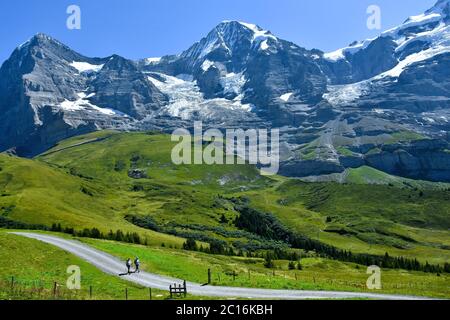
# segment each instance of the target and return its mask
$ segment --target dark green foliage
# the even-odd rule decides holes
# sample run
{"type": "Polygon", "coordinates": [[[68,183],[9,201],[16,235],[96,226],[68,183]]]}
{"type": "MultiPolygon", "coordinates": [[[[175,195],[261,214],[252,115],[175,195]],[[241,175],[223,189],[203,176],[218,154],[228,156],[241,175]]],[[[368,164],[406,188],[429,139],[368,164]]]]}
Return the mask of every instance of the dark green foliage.
{"type": "Polygon", "coordinates": [[[50,228],[46,226],[42,225],[38,225],[28,224],[20,222],[14,221],[5,217],[0,216],[0,228],[12,229],[31,230],[38,230],[47,231],[60,232],[68,234],[79,237],[113,240],[121,242],[131,243],[136,244],[143,244],[146,242],[141,240],[139,234],[135,233],[128,233],[124,234],[121,230],[117,230],[115,233],[111,231],[106,235],[102,233],[99,229],[95,228],[90,229],[86,228],[80,231],[77,231],[72,228],[68,227],[63,228],[60,223],[54,223],[50,228]]]}
{"type": "Polygon", "coordinates": [[[128,215],[124,218],[131,223],[139,227],[188,239],[193,239],[197,241],[210,243],[219,241],[223,247],[227,246],[226,241],[218,240],[214,237],[206,234],[206,230],[226,238],[244,238],[250,240],[245,242],[237,241],[233,241],[233,247],[239,249],[247,251],[269,250],[286,249],[288,246],[284,243],[276,241],[265,239],[253,233],[242,230],[228,230],[221,226],[209,226],[194,224],[183,224],[171,223],[165,226],[158,225],[156,221],[151,216],[142,216],[128,215]]]}
{"type": "Polygon", "coordinates": [[[272,259],[271,255],[268,253],[267,252],[265,259],[264,266],[267,268],[274,268],[275,266],[272,259]]]}
{"type": "Polygon", "coordinates": [[[128,215],[124,217],[127,221],[139,227],[146,229],[152,230],[157,232],[161,232],[162,230],[151,216],[142,216],[132,215],[128,215]]]}
{"type": "Polygon", "coordinates": [[[24,230],[22,229],[35,230],[46,230],[50,229],[47,226],[34,224],[29,224],[16,221],[10,219],[4,216],[0,216],[0,228],[11,229],[19,229],[24,230]]]}
{"type": "Polygon", "coordinates": [[[81,187],[81,192],[89,196],[94,196],[94,195],[89,189],[85,187],[81,187]]]}
{"type": "Polygon", "coordinates": [[[220,219],[220,223],[222,224],[226,224],[228,223],[228,219],[226,218],[224,214],[222,214],[220,219]]]}
{"type": "Polygon", "coordinates": [[[117,160],[114,167],[114,170],[117,172],[123,171],[126,167],[126,165],[125,161],[121,160],[117,160]]]}
{"type": "Polygon", "coordinates": [[[210,242],[210,246],[209,251],[211,254],[218,254],[220,255],[225,254],[225,247],[223,242],[221,241],[216,241],[218,240],[210,242]]]}
{"type": "Polygon", "coordinates": [[[295,233],[287,228],[272,214],[260,212],[246,205],[239,204],[234,207],[240,214],[235,223],[237,227],[257,234],[267,239],[282,241],[287,243],[294,248],[312,251],[323,257],[330,258],[346,262],[352,262],[368,266],[373,265],[377,265],[384,268],[401,269],[427,272],[432,273],[442,272],[444,269],[438,265],[430,265],[428,262],[424,265],[419,263],[417,259],[410,259],[402,257],[390,257],[386,252],[385,256],[380,256],[365,254],[354,254],[350,251],[339,249],[334,247],[295,233]]]}
{"type": "Polygon", "coordinates": [[[198,249],[198,247],[196,241],[193,239],[187,239],[185,243],[183,245],[183,249],[186,250],[193,251],[197,251],[198,249]]]}

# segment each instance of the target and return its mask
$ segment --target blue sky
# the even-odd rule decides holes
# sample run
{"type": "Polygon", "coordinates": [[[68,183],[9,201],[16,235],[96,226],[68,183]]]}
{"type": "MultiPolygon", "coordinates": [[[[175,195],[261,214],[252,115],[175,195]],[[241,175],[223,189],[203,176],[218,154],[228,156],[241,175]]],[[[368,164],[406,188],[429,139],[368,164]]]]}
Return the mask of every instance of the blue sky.
{"type": "Polygon", "coordinates": [[[419,14],[432,6],[438,0],[258,0],[56,0],[0,0],[0,64],[9,57],[14,48],[38,32],[46,33],[58,39],[84,55],[105,57],[115,53],[130,58],[154,57],[181,52],[210,31],[215,25],[224,20],[236,20],[254,23],[271,31],[280,38],[292,41],[307,48],[318,48],[325,51],[331,51],[347,45],[354,40],[360,40],[376,36],[381,31],[369,30],[366,26],[367,15],[366,10],[369,5],[376,4],[382,9],[382,29],[387,29],[403,22],[408,16],[419,14]],[[72,4],[80,5],[82,15],[82,30],[67,30],[66,25],[66,8],[72,4]]]}

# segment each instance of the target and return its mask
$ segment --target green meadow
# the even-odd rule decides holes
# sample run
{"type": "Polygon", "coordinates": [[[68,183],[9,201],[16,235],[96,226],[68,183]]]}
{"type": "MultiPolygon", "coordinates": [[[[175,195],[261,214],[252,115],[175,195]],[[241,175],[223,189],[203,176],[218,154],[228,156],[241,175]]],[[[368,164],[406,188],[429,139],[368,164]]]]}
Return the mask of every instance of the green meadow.
{"type": "MultiPolygon", "coordinates": [[[[301,252],[303,270],[288,271],[288,260],[276,260],[274,270],[263,267],[264,259],[242,256],[224,256],[181,250],[187,237],[196,239],[199,244],[207,248],[214,239],[238,251],[245,251],[250,247],[264,253],[264,247],[273,246],[275,242],[237,227],[235,222],[240,214],[235,205],[238,199],[259,212],[270,213],[284,226],[296,233],[332,246],[357,253],[405,257],[442,266],[450,261],[450,186],[393,177],[366,167],[352,170],[347,177],[347,183],[310,183],[278,176],[270,177],[261,176],[259,170],[249,165],[173,165],[170,156],[174,145],[169,136],[150,133],[123,133],[103,131],[66,140],[35,159],[24,159],[0,153],[0,217],[5,220],[50,227],[54,224],[77,230],[96,228],[105,233],[118,230],[137,234],[147,242],[145,246],[82,238],[88,243],[122,258],[135,252],[141,254],[145,267],[150,271],[198,282],[206,281],[206,269],[211,268],[216,276],[214,284],[272,288],[365,291],[366,266],[327,259],[313,252],[301,252]],[[239,275],[235,278],[231,277],[234,271],[239,275]]],[[[396,270],[383,270],[383,292],[448,297],[448,274],[437,274],[396,270]]],[[[50,257],[44,252],[59,251],[26,239],[19,240],[14,236],[0,232],[1,254],[8,258],[29,247],[35,249],[35,254],[58,260],[53,263],[61,266],[69,259],[77,259],[64,254],[60,257],[50,257]]],[[[23,270],[25,280],[41,279],[38,272],[46,272],[44,264],[30,264],[30,271],[23,270]]],[[[111,278],[86,266],[93,279],[111,278]]],[[[121,279],[115,279],[119,293],[123,288],[121,279]]],[[[111,293],[104,298],[121,298],[111,293]]],[[[5,270],[1,276],[9,277],[5,270]]]]}

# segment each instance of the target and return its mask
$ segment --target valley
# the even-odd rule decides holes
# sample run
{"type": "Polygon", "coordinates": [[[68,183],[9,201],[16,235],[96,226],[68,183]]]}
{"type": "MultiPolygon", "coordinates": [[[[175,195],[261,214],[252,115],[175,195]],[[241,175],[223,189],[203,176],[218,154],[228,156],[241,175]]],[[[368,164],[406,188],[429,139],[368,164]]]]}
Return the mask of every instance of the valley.
{"type": "Polygon", "coordinates": [[[438,0],[435,5],[371,39],[357,41],[331,52],[302,47],[255,24],[234,20],[221,21],[180,53],[153,58],[131,59],[116,54],[100,57],[87,57],[48,34],[37,33],[15,49],[0,69],[0,259],[7,262],[0,270],[0,299],[121,300],[168,300],[168,282],[186,280],[193,291],[182,299],[241,299],[262,298],[289,299],[378,299],[427,297],[449,299],[450,245],[450,0],[438,0]],[[223,139],[227,131],[274,133],[257,140],[247,137],[267,162],[243,160],[239,152],[248,147],[245,136],[239,150],[221,154],[231,139],[223,139]],[[77,292],[64,289],[69,264],[83,268],[83,289],[77,292]],[[119,278],[123,260],[140,256],[143,274],[119,278]],[[381,267],[382,289],[368,290],[368,268],[381,267]],[[214,139],[175,141],[204,130],[215,130],[215,149],[208,143],[214,139]],[[224,162],[209,165],[206,155],[224,162]],[[270,164],[276,173],[265,171],[270,164]]]}
{"type": "MultiPolygon", "coordinates": [[[[234,269],[225,266],[245,264],[237,270],[246,270],[256,263],[255,280],[261,274],[261,282],[241,282],[239,286],[274,288],[345,290],[361,290],[361,280],[366,279],[365,266],[327,258],[318,250],[297,248],[276,238],[236,224],[242,214],[239,202],[259,214],[271,214],[281,229],[309,238],[316,247],[318,243],[364,255],[399,257],[418,260],[420,264],[439,265],[443,267],[449,260],[450,235],[448,231],[449,185],[416,181],[411,183],[406,179],[385,176],[369,170],[352,172],[353,183],[339,184],[332,182],[309,182],[277,176],[271,177],[261,176],[258,169],[249,165],[212,166],[206,165],[173,165],[170,159],[170,152],[175,143],[170,141],[170,136],[151,133],[125,133],[105,131],[70,139],[32,160],[5,155],[0,156],[1,222],[5,228],[5,221],[17,221],[26,229],[32,226],[44,226],[50,230],[56,223],[63,232],[65,228],[74,229],[82,235],[83,230],[96,228],[107,237],[110,231],[137,233],[145,245],[121,244],[108,245],[109,241],[88,239],[93,236],[90,232],[79,239],[122,258],[137,249],[143,258],[148,250],[154,250],[155,261],[161,261],[161,266],[152,265],[150,269],[175,277],[200,282],[208,265],[213,265],[227,272],[234,269]],[[199,256],[203,267],[184,275],[174,271],[162,261],[171,261],[171,254],[186,256],[199,256]],[[282,274],[281,278],[264,286],[264,274],[273,271],[264,267],[266,256],[271,251],[274,255],[274,273],[282,274]],[[344,267],[355,269],[355,280],[344,280],[346,271],[342,274],[341,286],[329,285],[340,278],[336,269],[344,267]],[[302,266],[296,277],[306,277],[303,282],[293,281],[294,273],[288,269],[289,259],[299,259],[302,266]],[[182,250],[187,238],[195,239],[199,247],[203,247],[205,253],[182,250]],[[310,261],[329,267],[308,272],[310,261]],[[129,173],[139,169],[142,174],[138,179],[129,173]],[[315,285],[312,278],[321,279],[322,285],[315,285]],[[371,176],[371,185],[364,179],[365,175],[371,176]],[[120,253],[113,248],[123,247],[124,252],[120,253]],[[215,254],[208,253],[213,243],[215,254]],[[347,282],[357,285],[343,285],[347,282]]],[[[405,279],[416,274],[420,277],[445,279],[446,274],[426,273],[385,269],[388,274],[392,273],[390,293],[417,294],[407,290],[395,290],[397,272],[405,272],[405,279]]],[[[233,285],[228,282],[219,285],[233,285]]]]}

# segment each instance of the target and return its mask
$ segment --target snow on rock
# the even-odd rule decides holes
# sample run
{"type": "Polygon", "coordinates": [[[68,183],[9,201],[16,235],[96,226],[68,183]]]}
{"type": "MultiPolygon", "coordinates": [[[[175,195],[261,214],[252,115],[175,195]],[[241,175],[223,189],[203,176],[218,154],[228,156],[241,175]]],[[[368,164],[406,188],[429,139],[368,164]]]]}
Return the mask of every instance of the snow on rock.
{"type": "Polygon", "coordinates": [[[85,62],[78,62],[74,61],[69,65],[76,69],[81,73],[89,71],[97,72],[99,71],[103,68],[104,64],[99,65],[95,65],[85,62]]]}
{"type": "Polygon", "coordinates": [[[239,95],[242,91],[242,89],[246,82],[246,79],[242,72],[240,73],[229,73],[220,79],[221,84],[224,89],[224,94],[233,93],[237,95],[239,95]]]}
{"type": "Polygon", "coordinates": [[[158,64],[161,60],[163,58],[159,57],[152,57],[154,58],[149,58],[145,59],[146,66],[147,65],[158,64]]]}
{"type": "Polygon", "coordinates": [[[201,65],[202,70],[206,72],[207,71],[213,66],[214,66],[214,62],[213,62],[209,60],[205,60],[202,65],[202,67],[201,65]]]}
{"type": "Polygon", "coordinates": [[[259,43],[259,48],[264,51],[269,49],[269,45],[268,40],[271,39],[278,42],[278,38],[271,34],[270,31],[265,30],[256,25],[244,22],[239,22],[239,23],[253,32],[253,43],[259,43]]]}
{"type": "Polygon", "coordinates": [[[88,95],[84,93],[77,93],[79,99],[74,101],[65,100],[58,106],[62,109],[66,111],[92,111],[101,113],[106,115],[113,116],[119,116],[128,117],[123,113],[113,109],[106,108],[102,108],[94,105],[90,103],[88,99],[95,95],[95,93],[88,95]]]}
{"type": "MultiPolygon", "coordinates": [[[[449,46],[449,30],[447,13],[445,9],[450,7],[450,0],[440,0],[434,7],[423,14],[409,17],[404,23],[382,33],[379,37],[391,37],[397,45],[397,52],[401,51],[414,41],[422,41],[430,43],[440,46],[444,45],[449,46]],[[405,32],[405,30],[411,30],[416,27],[423,27],[417,33],[405,32]]],[[[329,61],[334,62],[345,59],[348,54],[353,54],[368,47],[377,38],[361,41],[344,48],[339,49],[335,51],[324,54],[324,58],[329,61]]]]}
{"type": "Polygon", "coordinates": [[[366,94],[370,91],[370,80],[366,80],[357,83],[344,85],[336,85],[328,87],[328,93],[323,95],[323,98],[327,100],[331,105],[336,106],[348,104],[351,104],[355,102],[362,96],[366,94]]]}
{"type": "Polygon", "coordinates": [[[399,77],[404,70],[409,66],[414,63],[426,60],[434,56],[445,52],[450,53],[450,48],[430,48],[432,49],[422,51],[418,53],[413,54],[407,57],[398,64],[397,66],[390,70],[379,75],[380,78],[387,77],[395,77],[393,78],[399,77]]]}
{"type": "Polygon", "coordinates": [[[291,93],[287,93],[282,95],[281,97],[280,95],[280,99],[284,101],[284,102],[288,102],[293,94],[292,91],[291,93]]]}
{"type": "Polygon", "coordinates": [[[269,46],[267,40],[263,40],[265,41],[262,41],[260,46],[261,50],[265,50],[269,49],[269,46]]]}
{"type": "Polygon", "coordinates": [[[335,51],[326,53],[324,54],[324,58],[332,62],[335,62],[339,60],[344,59],[346,54],[354,54],[361,50],[367,48],[374,39],[368,39],[361,42],[358,42],[351,45],[347,47],[339,49],[335,51]]]}
{"type": "Polygon", "coordinates": [[[268,31],[263,29],[256,25],[244,22],[238,22],[242,25],[249,29],[253,32],[253,40],[262,39],[272,38],[274,40],[278,40],[277,38],[268,31]]]}
{"type": "MultiPolygon", "coordinates": [[[[242,95],[231,101],[226,99],[221,98],[205,100],[202,93],[197,85],[196,81],[187,81],[183,80],[178,77],[174,77],[159,73],[157,73],[158,77],[165,80],[161,81],[151,76],[147,77],[158,89],[170,98],[169,104],[163,108],[162,113],[166,113],[174,117],[178,117],[184,120],[191,120],[194,114],[199,115],[203,118],[210,118],[220,114],[221,110],[235,111],[240,112],[250,112],[254,106],[247,104],[241,104],[242,95]]],[[[241,74],[229,74],[225,81],[229,81],[229,90],[240,90],[240,86],[245,80],[241,74]]]]}

